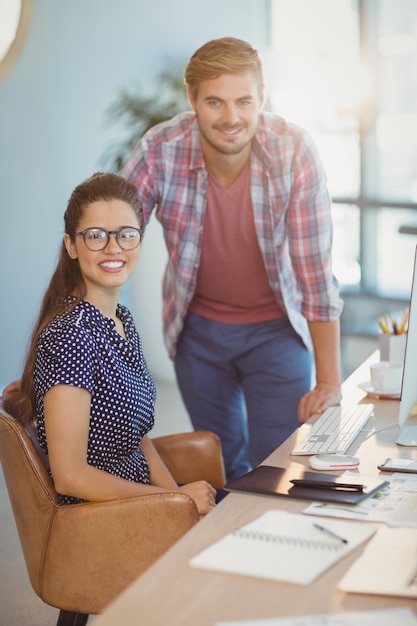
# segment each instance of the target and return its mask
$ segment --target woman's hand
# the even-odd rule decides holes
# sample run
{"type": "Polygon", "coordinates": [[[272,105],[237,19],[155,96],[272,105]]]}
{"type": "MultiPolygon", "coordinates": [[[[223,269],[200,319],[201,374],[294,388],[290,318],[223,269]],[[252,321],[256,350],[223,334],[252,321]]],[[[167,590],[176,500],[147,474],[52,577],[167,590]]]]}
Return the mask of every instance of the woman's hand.
{"type": "Polygon", "coordinates": [[[210,512],[216,505],[216,489],[207,482],[203,480],[183,485],[177,490],[188,495],[195,501],[199,514],[204,515],[210,512]]]}
{"type": "Polygon", "coordinates": [[[20,391],[21,384],[21,380],[17,380],[10,383],[3,389],[3,395],[5,395],[11,393],[20,391]]]}
{"type": "Polygon", "coordinates": [[[207,482],[202,480],[186,484],[179,487],[158,453],[151,439],[145,435],[142,440],[140,446],[149,464],[151,481],[151,485],[164,490],[169,491],[177,490],[190,496],[194,501],[197,507],[199,515],[202,516],[206,514],[216,506],[216,490],[207,482]]]}

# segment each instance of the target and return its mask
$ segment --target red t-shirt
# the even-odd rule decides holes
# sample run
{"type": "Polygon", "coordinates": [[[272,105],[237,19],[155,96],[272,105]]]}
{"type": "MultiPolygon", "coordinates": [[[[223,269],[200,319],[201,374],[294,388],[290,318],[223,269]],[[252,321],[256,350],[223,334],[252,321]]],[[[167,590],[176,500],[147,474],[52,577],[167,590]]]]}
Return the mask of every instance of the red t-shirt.
{"type": "Polygon", "coordinates": [[[254,225],[250,188],[250,160],[238,178],[229,188],[225,188],[209,173],[208,198],[202,238],[202,249],[195,293],[189,307],[190,311],[207,318],[226,323],[253,323],[281,317],[286,314],[279,306],[269,285],[265,268],[254,225]]]}

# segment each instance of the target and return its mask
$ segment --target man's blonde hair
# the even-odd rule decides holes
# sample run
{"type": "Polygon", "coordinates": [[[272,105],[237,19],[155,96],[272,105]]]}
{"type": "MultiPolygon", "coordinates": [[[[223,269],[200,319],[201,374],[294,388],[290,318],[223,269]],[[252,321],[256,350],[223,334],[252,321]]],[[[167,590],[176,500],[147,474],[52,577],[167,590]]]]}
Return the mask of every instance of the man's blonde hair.
{"type": "Polygon", "coordinates": [[[202,46],[191,56],[184,73],[184,81],[194,99],[196,97],[199,85],[202,81],[215,79],[224,74],[240,74],[249,71],[253,72],[258,83],[259,94],[263,96],[264,86],[262,63],[256,49],[248,43],[242,40],[230,37],[226,37],[207,42],[202,46]]]}

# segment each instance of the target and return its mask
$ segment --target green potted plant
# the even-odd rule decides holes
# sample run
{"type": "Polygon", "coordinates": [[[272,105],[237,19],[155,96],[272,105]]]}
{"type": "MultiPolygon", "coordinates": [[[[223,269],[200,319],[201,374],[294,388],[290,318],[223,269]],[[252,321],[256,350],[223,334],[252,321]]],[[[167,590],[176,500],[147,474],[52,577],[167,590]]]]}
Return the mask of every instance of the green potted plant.
{"type": "Polygon", "coordinates": [[[129,157],[138,139],[149,129],[159,123],[169,119],[175,115],[189,108],[181,70],[177,68],[163,70],[158,76],[156,84],[149,94],[140,93],[138,89],[121,89],[114,101],[110,105],[106,112],[106,121],[111,124],[122,124],[126,130],[125,136],[111,144],[103,156],[102,161],[106,168],[116,172],[120,171],[126,161],[129,157]]]}

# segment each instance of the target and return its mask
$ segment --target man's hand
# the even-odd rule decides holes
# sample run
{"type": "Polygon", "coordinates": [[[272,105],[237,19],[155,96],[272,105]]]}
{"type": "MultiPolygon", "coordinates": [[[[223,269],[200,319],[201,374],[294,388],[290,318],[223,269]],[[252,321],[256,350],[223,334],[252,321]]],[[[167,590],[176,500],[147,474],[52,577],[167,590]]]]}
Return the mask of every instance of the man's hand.
{"type": "Polygon", "coordinates": [[[300,398],[298,409],[298,421],[301,423],[305,423],[308,419],[314,415],[321,414],[327,407],[339,404],[342,398],[341,390],[340,386],[335,386],[323,383],[320,383],[312,390],[300,398]]]}

